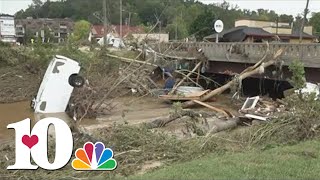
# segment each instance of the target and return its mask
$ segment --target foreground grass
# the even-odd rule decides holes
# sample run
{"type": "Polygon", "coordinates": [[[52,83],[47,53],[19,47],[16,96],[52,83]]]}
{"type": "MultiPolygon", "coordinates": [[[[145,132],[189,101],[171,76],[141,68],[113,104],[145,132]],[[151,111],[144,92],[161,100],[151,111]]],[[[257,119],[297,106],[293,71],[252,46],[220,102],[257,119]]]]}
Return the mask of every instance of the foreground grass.
{"type": "Polygon", "coordinates": [[[170,165],[155,171],[147,173],[143,175],[132,177],[128,179],[158,179],[208,179],[282,179],[318,179],[320,176],[320,141],[309,141],[291,146],[278,147],[263,151],[259,150],[241,153],[227,153],[223,155],[219,155],[213,154],[200,159],[184,163],[170,165]]]}

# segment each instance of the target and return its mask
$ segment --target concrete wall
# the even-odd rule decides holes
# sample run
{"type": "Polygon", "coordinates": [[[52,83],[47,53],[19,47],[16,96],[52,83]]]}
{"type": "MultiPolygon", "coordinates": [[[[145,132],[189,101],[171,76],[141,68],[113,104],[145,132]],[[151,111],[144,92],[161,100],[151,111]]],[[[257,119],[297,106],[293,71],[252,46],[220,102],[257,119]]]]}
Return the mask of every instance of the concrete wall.
{"type": "MultiPolygon", "coordinates": [[[[266,44],[262,43],[217,43],[195,43],[165,43],[162,48],[166,49],[180,47],[174,51],[177,53],[185,51],[191,48],[195,48],[196,47],[202,49],[208,59],[214,61],[230,62],[243,63],[248,63],[253,64],[257,62],[265,55],[266,49],[266,44]],[[230,49],[232,49],[232,53],[230,53],[230,49]]],[[[301,59],[305,66],[306,67],[316,68],[320,68],[320,44],[316,43],[302,44],[276,43],[269,43],[270,53],[274,53],[281,48],[286,49],[281,58],[285,65],[289,65],[294,60],[301,59]]]]}
{"type": "MultiPolygon", "coordinates": [[[[251,20],[237,20],[235,23],[235,27],[242,26],[254,27],[258,27],[262,28],[267,32],[276,34],[277,29],[277,25],[276,22],[261,21],[251,20]]],[[[292,28],[290,27],[290,23],[286,23],[280,22],[278,24],[278,34],[291,34],[292,32],[292,28]]],[[[307,26],[304,28],[304,32],[311,35],[313,34],[313,27],[311,26],[307,26]]]]}
{"type": "Polygon", "coordinates": [[[264,30],[270,33],[275,34],[278,32],[278,34],[290,34],[292,33],[292,29],[290,28],[277,28],[279,29],[272,27],[267,27],[262,29],[264,29],[264,30]]]}
{"type": "MultiPolygon", "coordinates": [[[[276,27],[277,25],[275,22],[262,21],[250,20],[237,20],[235,23],[235,27],[241,26],[256,27],[264,28],[265,27],[276,27]]],[[[278,24],[278,27],[287,26],[291,25],[289,23],[285,23],[279,22],[278,24]]]]}
{"type": "Polygon", "coordinates": [[[304,32],[308,34],[313,35],[313,27],[311,26],[307,26],[305,27],[304,28],[304,32]]]}
{"type": "MultiPolygon", "coordinates": [[[[288,42],[292,43],[296,43],[294,44],[300,43],[299,39],[297,38],[295,39],[289,39],[291,40],[288,42]]],[[[313,40],[311,39],[304,39],[303,38],[302,43],[313,43],[313,40]]]]}

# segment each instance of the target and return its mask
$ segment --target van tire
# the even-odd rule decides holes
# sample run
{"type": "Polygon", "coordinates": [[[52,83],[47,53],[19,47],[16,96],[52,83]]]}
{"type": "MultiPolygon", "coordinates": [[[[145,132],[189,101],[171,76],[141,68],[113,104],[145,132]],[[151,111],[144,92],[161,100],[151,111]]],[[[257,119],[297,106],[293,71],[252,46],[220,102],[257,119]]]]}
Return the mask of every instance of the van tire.
{"type": "Polygon", "coordinates": [[[34,97],[30,102],[30,107],[33,109],[35,109],[35,101],[36,97],[34,97]]]}
{"type": "Polygon", "coordinates": [[[83,77],[78,75],[79,74],[72,74],[69,78],[69,84],[74,87],[77,88],[79,88],[83,86],[85,82],[84,78],[83,77]]]}

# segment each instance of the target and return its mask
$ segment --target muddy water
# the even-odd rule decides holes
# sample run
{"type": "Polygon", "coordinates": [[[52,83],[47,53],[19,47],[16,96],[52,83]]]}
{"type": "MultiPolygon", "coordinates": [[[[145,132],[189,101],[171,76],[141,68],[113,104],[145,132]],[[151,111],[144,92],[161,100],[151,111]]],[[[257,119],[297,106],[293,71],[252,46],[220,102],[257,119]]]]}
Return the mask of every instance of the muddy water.
{"type": "Polygon", "coordinates": [[[14,123],[23,120],[27,118],[33,119],[33,113],[30,108],[29,103],[30,102],[17,102],[19,103],[5,104],[0,104],[0,142],[1,142],[14,139],[14,130],[12,129],[7,129],[7,125],[11,123],[14,123]]]}
{"type": "MultiPolygon", "coordinates": [[[[70,121],[74,121],[68,117],[65,113],[51,114],[37,114],[33,113],[33,112],[29,105],[30,102],[17,102],[19,103],[5,104],[0,104],[0,144],[13,140],[14,140],[14,129],[7,129],[7,125],[11,123],[13,123],[29,118],[31,119],[31,127],[38,121],[44,118],[49,117],[55,117],[63,120],[67,122],[70,121]]],[[[94,120],[86,119],[85,119],[81,122],[82,125],[93,124],[96,122],[94,120]]]]}

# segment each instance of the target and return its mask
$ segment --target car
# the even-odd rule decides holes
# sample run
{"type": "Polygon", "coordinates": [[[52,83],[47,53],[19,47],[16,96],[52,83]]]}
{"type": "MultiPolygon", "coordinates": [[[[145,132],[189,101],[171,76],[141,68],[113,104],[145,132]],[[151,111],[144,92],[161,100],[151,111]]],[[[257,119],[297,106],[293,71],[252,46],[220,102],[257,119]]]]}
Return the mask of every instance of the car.
{"type": "Polygon", "coordinates": [[[31,105],[35,112],[36,113],[56,113],[65,112],[69,102],[72,93],[74,88],[79,88],[83,86],[85,82],[84,78],[79,75],[80,69],[81,69],[80,64],[76,61],[66,57],[58,55],[56,55],[50,63],[48,67],[44,76],[36,97],[32,100],[31,105]]]}

